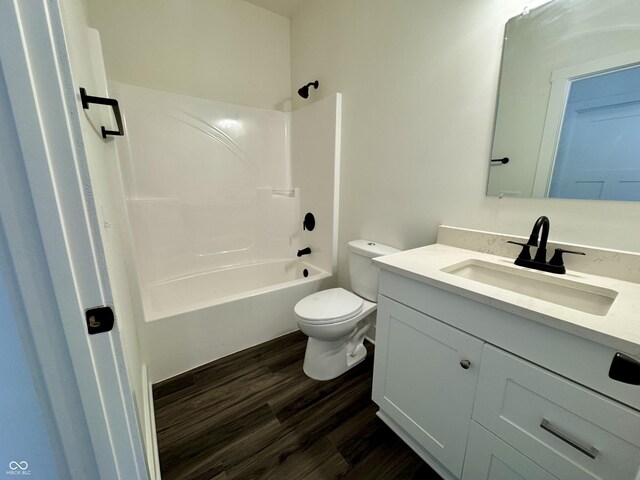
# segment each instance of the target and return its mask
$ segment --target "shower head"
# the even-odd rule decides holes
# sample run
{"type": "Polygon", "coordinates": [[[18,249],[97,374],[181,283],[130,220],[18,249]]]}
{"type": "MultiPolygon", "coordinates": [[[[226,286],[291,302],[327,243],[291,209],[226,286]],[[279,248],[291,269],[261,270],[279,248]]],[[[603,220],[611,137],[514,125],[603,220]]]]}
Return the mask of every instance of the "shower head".
{"type": "Polygon", "coordinates": [[[309,94],[309,87],[312,86],[316,89],[319,87],[319,82],[317,79],[316,81],[308,83],[308,84],[298,89],[298,94],[303,98],[308,98],[309,94]]]}

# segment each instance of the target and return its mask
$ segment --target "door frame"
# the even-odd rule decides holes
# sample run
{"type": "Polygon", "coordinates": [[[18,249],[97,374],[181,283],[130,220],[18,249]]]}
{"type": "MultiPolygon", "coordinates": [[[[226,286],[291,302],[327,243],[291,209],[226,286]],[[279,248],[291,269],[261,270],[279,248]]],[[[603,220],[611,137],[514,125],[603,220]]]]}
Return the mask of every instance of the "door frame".
{"type": "MultiPolygon", "coordinates": [[[[148,479],[139,425],[127,376],[117,322],[112,331],[95,335],[88,334],[84,316],[87,308],[113,304],[106,268],[79,121],[79,94],[74,91],[59,5],[56,0],[3,0],[0,15],[0,58],[26,175],[26,183],[11,187],[28,189],[35,209],[34,221],[39,230],[48,272],[38,272],[49,277],[58,311],[51,312],[52,321],[59,320],[64,336],[100,477],[106,479],[148,479]]],[[[35,346],[40,363],[57,361],[54,353],[35,346]]],[[[55,417],[64,409],[63,399],[52,396],[50,400],[55,417]]],[[[67,464],[83,463],[73,457],[78,454],[63,447],[67,464]]],[[[63,445],[72,443],[64,437],[73,433],[60,429],[63,445]]],[[[19,269],[20,259],[12,250],[13,261],[19,269]]],[[[17,219],[28,223],[33,219],[17,219]]]]}

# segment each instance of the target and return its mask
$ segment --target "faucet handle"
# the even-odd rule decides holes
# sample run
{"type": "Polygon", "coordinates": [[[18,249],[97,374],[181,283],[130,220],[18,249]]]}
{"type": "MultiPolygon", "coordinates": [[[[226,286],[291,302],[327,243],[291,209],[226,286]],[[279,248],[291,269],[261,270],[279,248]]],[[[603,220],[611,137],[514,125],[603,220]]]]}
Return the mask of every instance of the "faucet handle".
{"type": "Polygon", "coordinates": [[[518,256],[518,260],[531,260],[531,256],[529,248],[530,244],[513,241],[507,241],[507,243],[518,245],[522,247],[522,250],[518,256]]]}
{"type": "Polygon", "coordinates": [[[562,255],[563,253],[581,255],[585,255],[585,253],[583,252],[567,250],[560,248],[556,248],[554,254],[549,262],[549,264],[557,267],[561,267],[563,274],[567,270],[565,269],[562,255]]]}

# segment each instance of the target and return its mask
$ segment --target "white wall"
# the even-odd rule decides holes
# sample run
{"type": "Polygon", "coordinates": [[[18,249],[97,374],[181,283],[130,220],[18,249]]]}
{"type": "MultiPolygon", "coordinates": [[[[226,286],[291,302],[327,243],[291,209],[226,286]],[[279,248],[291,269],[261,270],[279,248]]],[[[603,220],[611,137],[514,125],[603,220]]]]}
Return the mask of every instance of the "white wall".
{"type": "Polygon", "coordinates": [[[320,91],[312,91],[308,101],[295,96],[294,107],[339,91],[343,94],[339,282],[347,285],[346,241],[364,237],[404,249],[432,243],[439,223],[524,235],[529,233],[536,218],[543,213],[551,218],[551,239],[640,252],[640,203],[494,198],[485,197],[504,25],[510,17],[521,12],[523,3],[500,0],[405,0],[397,3],[386,0],[328,0],[308,3],[292,20],[292,90],[316,78],[320,81],[320,91]]]}
{"type": "Polygon", "coordinates": [[[140,1],[120,0],[89,0],[91,25],[101,31],[109,79],[140,86],[205,98],[258,107],[282,109],[282,102],[290,98],[290,35],[288,19],[241,0],[144,0],[140,1]]]}

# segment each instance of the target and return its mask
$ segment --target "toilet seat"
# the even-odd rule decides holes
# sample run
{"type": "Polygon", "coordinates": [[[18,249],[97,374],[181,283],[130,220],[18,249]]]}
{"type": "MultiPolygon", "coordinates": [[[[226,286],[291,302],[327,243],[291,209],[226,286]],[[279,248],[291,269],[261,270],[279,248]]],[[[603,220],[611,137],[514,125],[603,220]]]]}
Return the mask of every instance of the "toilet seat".
{"type": "Polygon", "coordinates": [[[308,296],[299,301],[294,308],[295,314],[301,322],[317,325],[323,325],[341,322],[356,316],[363,310],[364,300],[353,293],[341,288],[334,288],[315,293],[308,296]]]}

